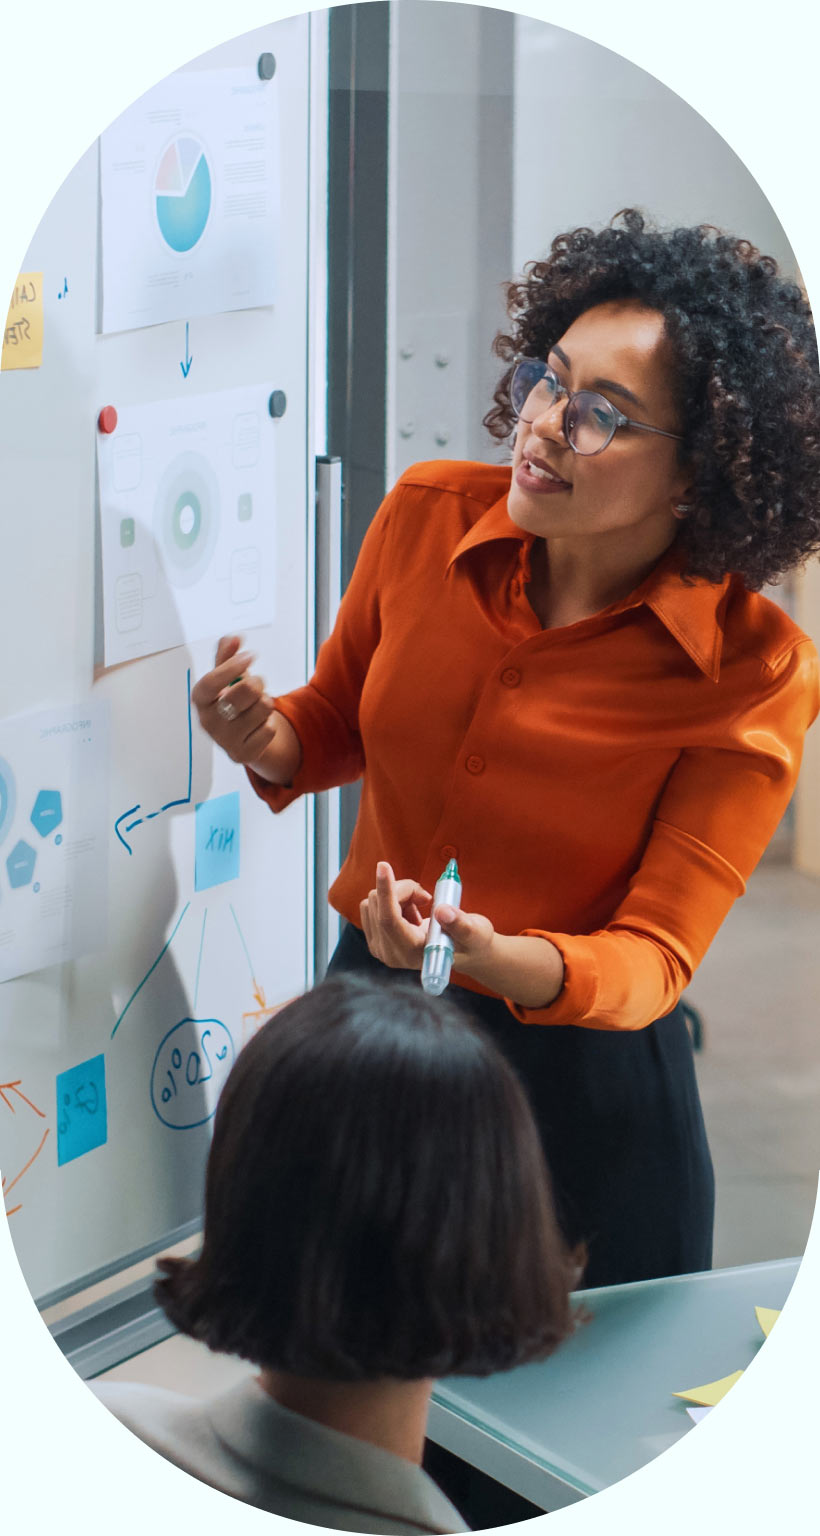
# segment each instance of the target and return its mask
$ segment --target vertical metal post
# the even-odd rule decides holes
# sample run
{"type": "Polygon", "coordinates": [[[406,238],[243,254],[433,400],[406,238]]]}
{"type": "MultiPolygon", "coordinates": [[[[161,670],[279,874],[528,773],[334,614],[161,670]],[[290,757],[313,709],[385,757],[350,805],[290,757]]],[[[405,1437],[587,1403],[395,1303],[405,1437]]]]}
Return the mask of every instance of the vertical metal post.
{"type": "MultiPolygon", "coordinates": [[[[315,568],[316,582],[315,611],[315,648],[316,654],[332,629],[341,593],[343,483],[341,457],[324,455],[316,458],[315,568]]],[[[317,982],[323,977],[330,954],[338,936],[338,917],[328,909],[327,894],[329,886],[338,871],[340,858],[340,839],[339,790],[315,794],[314,823],[314,977],[317,982]]]]}

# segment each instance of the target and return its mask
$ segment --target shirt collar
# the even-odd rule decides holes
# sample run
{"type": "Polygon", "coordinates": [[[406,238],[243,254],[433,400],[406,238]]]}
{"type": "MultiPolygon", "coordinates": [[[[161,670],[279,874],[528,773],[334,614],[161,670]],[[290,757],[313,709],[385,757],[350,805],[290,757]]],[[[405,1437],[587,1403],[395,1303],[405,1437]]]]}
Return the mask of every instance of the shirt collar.
{"type": "MultiPolygon", "coordinates": [[[[624,599],[605,611],[613,614],[643,605],[651,609],[703,673],[715,682],[719,678],[723,636],[723,608],[730,581],[728,576],[716,584],[700,578],[683,579],[681,573],[682,553],[673,546],[662,558],[640,585],[624,599]]],[[[506,492],[473,525],[456,546],[448,563],[448,570],[463,554],[484,544],[504,539],[516,540],[524,546],[521,555],[522,565],[527,565],[533,536],[516,525],[508,514],[506,492]]]]}
{"type": "Polygon", "coordinates": [[[311,1500],[322,1499],[333,1505],[368,1511],[391,1521],[415,1525],[432,1533],[465,1529],[454,1508],[423,1469],[386,1450],[337,1431],[282,1407],[263,1388],[254,1376],[207,1402],[207,1416],[218,1437],[240,1461],[255,1467],[262,1475],[276,1478],[311,1500]]]}

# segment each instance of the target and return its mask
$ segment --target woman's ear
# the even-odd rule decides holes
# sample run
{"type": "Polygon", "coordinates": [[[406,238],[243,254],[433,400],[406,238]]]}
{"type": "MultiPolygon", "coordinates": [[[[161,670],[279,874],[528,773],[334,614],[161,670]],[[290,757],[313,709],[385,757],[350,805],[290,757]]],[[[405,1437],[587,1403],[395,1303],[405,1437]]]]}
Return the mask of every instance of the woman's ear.
{"type": "Polygon", "coordinates": [[[674,516],[680,520],[685,520],[694,509],[695,504],[694,491],[691,484],[686,484],[682,491],[672,495],[672,509],[674,516]]]}

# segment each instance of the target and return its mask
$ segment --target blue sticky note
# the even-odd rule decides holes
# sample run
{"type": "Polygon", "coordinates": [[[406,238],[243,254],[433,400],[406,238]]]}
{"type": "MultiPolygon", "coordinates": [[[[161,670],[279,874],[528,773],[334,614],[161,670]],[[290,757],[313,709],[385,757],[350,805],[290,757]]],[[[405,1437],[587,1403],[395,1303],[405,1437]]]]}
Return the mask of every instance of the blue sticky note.
{"type": "Polygon", "coordinates": [[[107,1139],[107,1114],[104,1055],[100,1054],[58,1075],[56,1081],[58,1166],[62,1165],[106,1143],[107,1139]]]}
{"type": "Polygon", "coordinates": [[[240,800],[238,791],[196,805],[195,874],[195,890],[200,891],[237,878],[240,872],[240,800]]]}

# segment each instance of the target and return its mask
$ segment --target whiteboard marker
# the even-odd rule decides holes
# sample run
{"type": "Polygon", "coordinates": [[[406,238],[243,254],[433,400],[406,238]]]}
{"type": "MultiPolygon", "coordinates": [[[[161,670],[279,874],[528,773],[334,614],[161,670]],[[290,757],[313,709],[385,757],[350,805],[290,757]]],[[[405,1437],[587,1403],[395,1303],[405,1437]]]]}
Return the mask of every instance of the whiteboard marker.
{"type": "MultiPolygon", "coordinates": [[[[442,930],[435,917],[431,914],[423,958],[421,976],[422,987],[427,993],[437,996],[442,994],[448,985],[454,952],[453,941],[442,930]]],[[[433,912],[438,905],[447,904],[458,909],[461,903],[462,886],[455,858],[451,859],[436,884],[433,899],[433,912]]]]}

